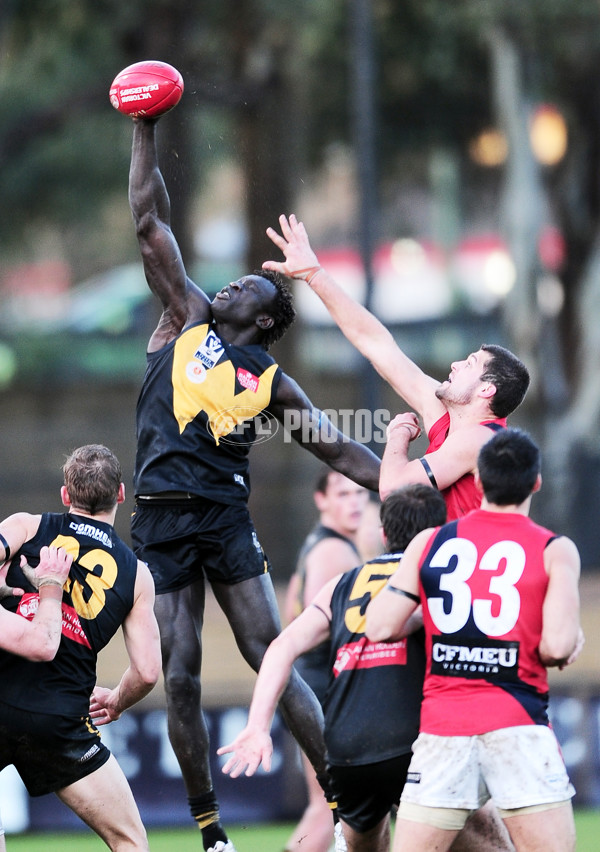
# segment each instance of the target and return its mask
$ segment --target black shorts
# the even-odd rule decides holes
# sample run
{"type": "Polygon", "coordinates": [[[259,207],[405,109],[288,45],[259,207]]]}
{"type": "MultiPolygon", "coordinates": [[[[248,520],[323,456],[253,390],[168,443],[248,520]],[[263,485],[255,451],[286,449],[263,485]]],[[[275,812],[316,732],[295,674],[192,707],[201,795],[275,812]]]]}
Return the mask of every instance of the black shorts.
{"type": "Polygon", "coordinates": [[[13,763],[31,796],[39,796],[58,791],[89,775],[101,767],[110,757],[110,751],[101,741],[99,732],[88,717],[74,717],[31,712],[0,703],[0,770],[13,763]]]}
{"type": "Polygon", "coordinates": [[[405,782],[412,754],[409,753],[380,762],[355,766],[329,766],[333,792],[337,803],[337,812],[340,818],[358,833],[363,833],[375,827],[392,809],[398,805],[405,782]]]}
{"type": "Polygon", "coordinates": [[[187,500],[167,500],[137,501],[132,517],[131,532],[133,548],[138,558],[147,564],[154,578],[156,593],[161,594],[178,590],[190,585],[204,575],[211,582],[234,584],[270,572],[270,564],[261,546],[246,506],[219,504],[199,497],[187,500]]]}

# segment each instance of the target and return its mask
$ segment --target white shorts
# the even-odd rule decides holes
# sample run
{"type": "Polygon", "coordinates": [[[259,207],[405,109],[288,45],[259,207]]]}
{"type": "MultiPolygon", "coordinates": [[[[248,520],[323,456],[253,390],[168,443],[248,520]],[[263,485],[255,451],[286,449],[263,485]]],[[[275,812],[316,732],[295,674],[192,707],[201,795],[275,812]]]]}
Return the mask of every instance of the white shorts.
{"type": "Polygon", "coordinates": [[[400,801],[429,807],[477,810],[491,797],[499,808],[506,810],[567,801],[576,793],[569,780],[558,742],[552,730],[548,726],[532,725],[506,728],[475,736],[451,736],[447,737],[421,733],[413,746],[413,755],[400,801]]]}

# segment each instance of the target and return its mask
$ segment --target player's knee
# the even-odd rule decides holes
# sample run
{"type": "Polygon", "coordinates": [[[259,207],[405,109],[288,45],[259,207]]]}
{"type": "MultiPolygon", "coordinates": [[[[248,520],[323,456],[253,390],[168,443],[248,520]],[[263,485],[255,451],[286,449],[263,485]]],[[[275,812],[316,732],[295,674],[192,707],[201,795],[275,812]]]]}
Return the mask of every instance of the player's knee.
{"type": "Polygon", "coordinates": [[[185,710],[187,706],[191,706],[197,704],[200,700],[201,692],[200,679],[198,675],[193,673],[180,670],[173,672],[166,672],[164,680],[165,693],[171,706],[175,705],[181,710],[185,710]]]}

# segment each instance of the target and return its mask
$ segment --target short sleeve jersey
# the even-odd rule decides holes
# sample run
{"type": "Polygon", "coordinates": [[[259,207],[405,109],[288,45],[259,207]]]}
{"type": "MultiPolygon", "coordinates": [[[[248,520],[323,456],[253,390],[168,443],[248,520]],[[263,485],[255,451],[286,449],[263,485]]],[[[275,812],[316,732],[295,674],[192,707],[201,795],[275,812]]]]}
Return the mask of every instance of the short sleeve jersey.
{"type": "Polygon", "coordinates": [[[222,503],[246,503],[250,492],[248,453],[258,434],[270,434],[266,409],[274,397],[282,371],[261,345],[234,346],[223,341],[208,323],[191,325],[161,350],[147,354],[147,368],[137,405],[137,451],[134,481],[135,495],[171,491],[185,491],[222,503]]]}
{"type": "MultiPolygon", "coordinates": [[[[467,473],[447,488],[441,491],[446,503],[447,511],[447,517],[449,521],[463,516],[472,510],[479,507],[481,503],[481,493],[476,487],[473,473],[467,473]]],[[[446,439],[450,423],[450,416],[448,411],[434,423],[428,433],[429,445],[425,455],[439,449],[446,439]]],[[[507,423],[506,418],[497,418],[480,422],[494,431],[506,427],[507,423]]]]}
{"type": "Polygon", "coordinates": [[[425,659],[422,632],[394,642],[371,643],[365,635],[365,612],[371,597],[381,591],[398,566],[402,553],[383,555],[342,575],[332,594],[331,649],[330,666],[333,675],[324,701],[325,739],[330,763],[339,766],[369,764],[409,753],[418,733],[425,659]]]}
{"type": "Polygon", "coordinates": [[[4,603],[24,617],[32,619],[39,603],[39,596],[20,571],[20,555],[24,554],[32,568],[39,564],[39,552],[43,545],[64,547],[74,557],[67,581],[63,588],[62,611],[62,634],[58,651],[54,659],[48,662],[34,662],[0,650],[0,678],[2,685],[0,700],[22,709],[51,714],[86,716],[89,712],[89,699],[95,685],[97,655],[117,631],[132,608],[137,570],[137,559],[132,551],[116,534],[111,525],[73,513],[44,513],[35,536],[25,544],[12,560],[7,582],[27,590],[22,598],[5,599],[4,603]]]}
{"type": "Polygon", "coordinates": [[[542,609],[548,583],[543,554],[554,534],[520,514],[475,510],[464,518],[447,524],[434,532],[421,560],[420,579],[428,660],[421,717],[421,731],[447,736],[461,735],[470,736],[506,727],[537,724],[547,725],[548,689],[547,673],[539,658],[538,650],[542,629],[542,609]]]}

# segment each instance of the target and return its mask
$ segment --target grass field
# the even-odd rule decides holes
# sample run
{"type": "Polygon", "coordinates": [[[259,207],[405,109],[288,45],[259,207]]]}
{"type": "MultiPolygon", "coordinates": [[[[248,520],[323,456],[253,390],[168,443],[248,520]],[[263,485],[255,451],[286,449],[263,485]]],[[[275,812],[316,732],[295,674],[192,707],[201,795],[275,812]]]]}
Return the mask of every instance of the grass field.
{"type": "MultiPolygon", "coordinates": [[[[81,852],[100,852],[107,848],[96,836],[86,831],[69,834],[32,834],[7,836],[7,852],[81,852]]],[[[232,826],[229,834],[239,852],[280,852],[292,829],[292,824],[244,826],[232,826]]],[[[150,849],[154,852],[203,852],[198,831],[193,829],[157,830],[149,831],[150,849]]],[[[598,852],[600,845],[600,810],[577,810],[575,815],[577,828],[577,852],[598,852]]]]}

